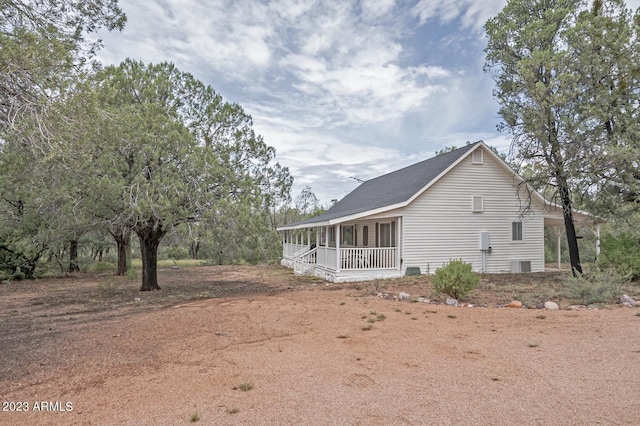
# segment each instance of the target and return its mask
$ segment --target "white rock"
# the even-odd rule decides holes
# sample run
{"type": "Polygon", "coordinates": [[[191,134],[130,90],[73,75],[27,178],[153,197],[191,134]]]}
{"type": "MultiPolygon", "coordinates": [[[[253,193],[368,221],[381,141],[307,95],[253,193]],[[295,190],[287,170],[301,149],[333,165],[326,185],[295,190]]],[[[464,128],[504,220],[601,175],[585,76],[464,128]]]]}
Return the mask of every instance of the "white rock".
{"type": "Polygon", "coordinates": [[[399,292],[398,299],[401,300],[408,300],[410,299],[410,295],[408,293],[402,292],[400,294],[399,292]]]}
{"type": "Polygon", "coordinates": [[[458,300],[456,299],[451,298],[447,298],[445,302],[447,305],[456,306],[458,305],[458,300]]]}
{"type": "Polygon", "coordinates": [[[638,302],[632,298],[625,294],[623,294],[620,298],[621,303],[627,306],[631,307],[638,306],[638,302]]]}
{"type": "Polygon", "coordinates": [[[559,310],[559,306],[555,302],[551,301],[548,301],[544,303],[544,308],[548,310],[559,310]]]}

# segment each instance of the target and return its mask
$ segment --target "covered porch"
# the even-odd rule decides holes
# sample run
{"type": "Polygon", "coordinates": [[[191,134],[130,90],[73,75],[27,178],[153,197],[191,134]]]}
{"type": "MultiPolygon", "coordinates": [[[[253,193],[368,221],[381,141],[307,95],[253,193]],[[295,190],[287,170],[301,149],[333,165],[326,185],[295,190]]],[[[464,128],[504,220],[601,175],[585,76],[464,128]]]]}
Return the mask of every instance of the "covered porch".
{"type": "MultiPolygon", "coordinates": [[[[584,212],[574,210],[573,214],[574,224],[579,239],[582,238],[581,232],[585,230],[591,233],[595,238],[595,259],[600,255],[600,242],[601,222],[584,212]]],[[[545,216],[544,221],[544,227],[552,230],[556,238],[555,245],[556,258],[555,260],[555,267],[545,269],[550,270],[562,270],[562,252],[563,238],[566,232],[563,215],[552,216],[545,216]]]]}
{"type": "Polygon", "coordinates": [[[376,220],[363,220],[334,223],[329,222],[304,225],[298,224],[282,231],[283,255],[282,264],[293,269],[296,274],[314,275],[329,281],[336,282],[358,281],[370,279],[398,277],[402,275],[401,255],[399,246],[401,225],[401,216],[376,220]]]}

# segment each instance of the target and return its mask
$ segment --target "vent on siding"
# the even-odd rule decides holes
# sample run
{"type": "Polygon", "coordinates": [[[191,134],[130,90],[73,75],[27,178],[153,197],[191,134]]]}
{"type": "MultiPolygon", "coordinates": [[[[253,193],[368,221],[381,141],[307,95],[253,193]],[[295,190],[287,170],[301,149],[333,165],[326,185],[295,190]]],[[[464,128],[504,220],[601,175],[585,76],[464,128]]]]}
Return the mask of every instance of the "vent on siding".
{"type": "Polygon", "coordinates": [[[483,164],[483,153],[482,149],[479,148],[472,152],[472,163],[475,164],[483,164]]]}
{"type": "Polygon", "coordinates": [[[511,263],[511,272],[514,273],[527,273],[531,272],[531,261],[526,261],[512,260],[511,263]]]}
{"type": "Polygon", "coordinates": [[[472,211],[475,212],[482,212],[483,210],[483,197],[481,196],[473,196],[472,199],[472,211]]]}

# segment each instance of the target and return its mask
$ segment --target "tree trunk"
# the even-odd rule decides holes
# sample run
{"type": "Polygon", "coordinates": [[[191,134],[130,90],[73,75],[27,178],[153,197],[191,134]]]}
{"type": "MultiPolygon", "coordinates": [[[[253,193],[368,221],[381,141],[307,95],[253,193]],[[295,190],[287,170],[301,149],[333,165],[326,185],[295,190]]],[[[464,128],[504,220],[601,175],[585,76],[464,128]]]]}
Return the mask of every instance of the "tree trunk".
{"type": "Polygon", "coordinates": [[[117,269],[116,275],[121,276],[127,275],[127,252],[130,240],[130,230],[126,229],[116,233],[112,232],[110,233],[116,242],[117,246],[117,255],[118,260],[117,269]]]}
{"type": "Polygon", "coordinates": [[[76,240],[71,240],[70,243],[70,254],[69,271],[70,273],[77,272],[80,270],[78,263],[78,241],[76,240]]]}
{"type": "Polygon", "coordinates": [[[192,241],[191,244],[190,250],[192,259],[198,259],[198,254],[200,243],[199,241],[192,241]]]}
{"type": "Polygon", "coordinates": [[[144,227],[137,230],[136,231],[140,241],[140,245],[142,262],[142,283],[140,291],[160,290],[157,279],[157,250],[164,233],[162,229],[162,224],[156,223],[151,223],[144,227]]]}
{"type": "Polygon", "coordinates": [[[569,250],[571,267],[573,275],[576,276],[583,273],[580,260],[577,238],[572,211],[572,204],[569,191],[566,182],[560,182],[559,190],[562,201],[565,231],[567,237],[569,250]]]}

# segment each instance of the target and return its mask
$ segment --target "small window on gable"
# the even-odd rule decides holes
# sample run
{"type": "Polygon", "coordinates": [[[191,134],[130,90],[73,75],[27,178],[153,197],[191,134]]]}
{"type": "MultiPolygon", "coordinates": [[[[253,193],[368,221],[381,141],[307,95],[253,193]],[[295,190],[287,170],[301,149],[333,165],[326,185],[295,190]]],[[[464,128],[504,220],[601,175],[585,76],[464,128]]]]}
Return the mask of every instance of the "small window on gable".
{"type": "Polygon", "coordinates": [[[472,152],[472,163],[475,164],[483,164],[483,150],[479,148],[472,152]]]}
{"type": "Polygon", "coordinates": [[[483,197],[481,196],[473,196],[472,199],[472,211],[475,212],[482,212],[483,210],[483,197]]]}
{"type": "Polygon", "coordinates": [[[512,241],[523,241],[523,223],[521,222],[512,222],[512,241]]]}

